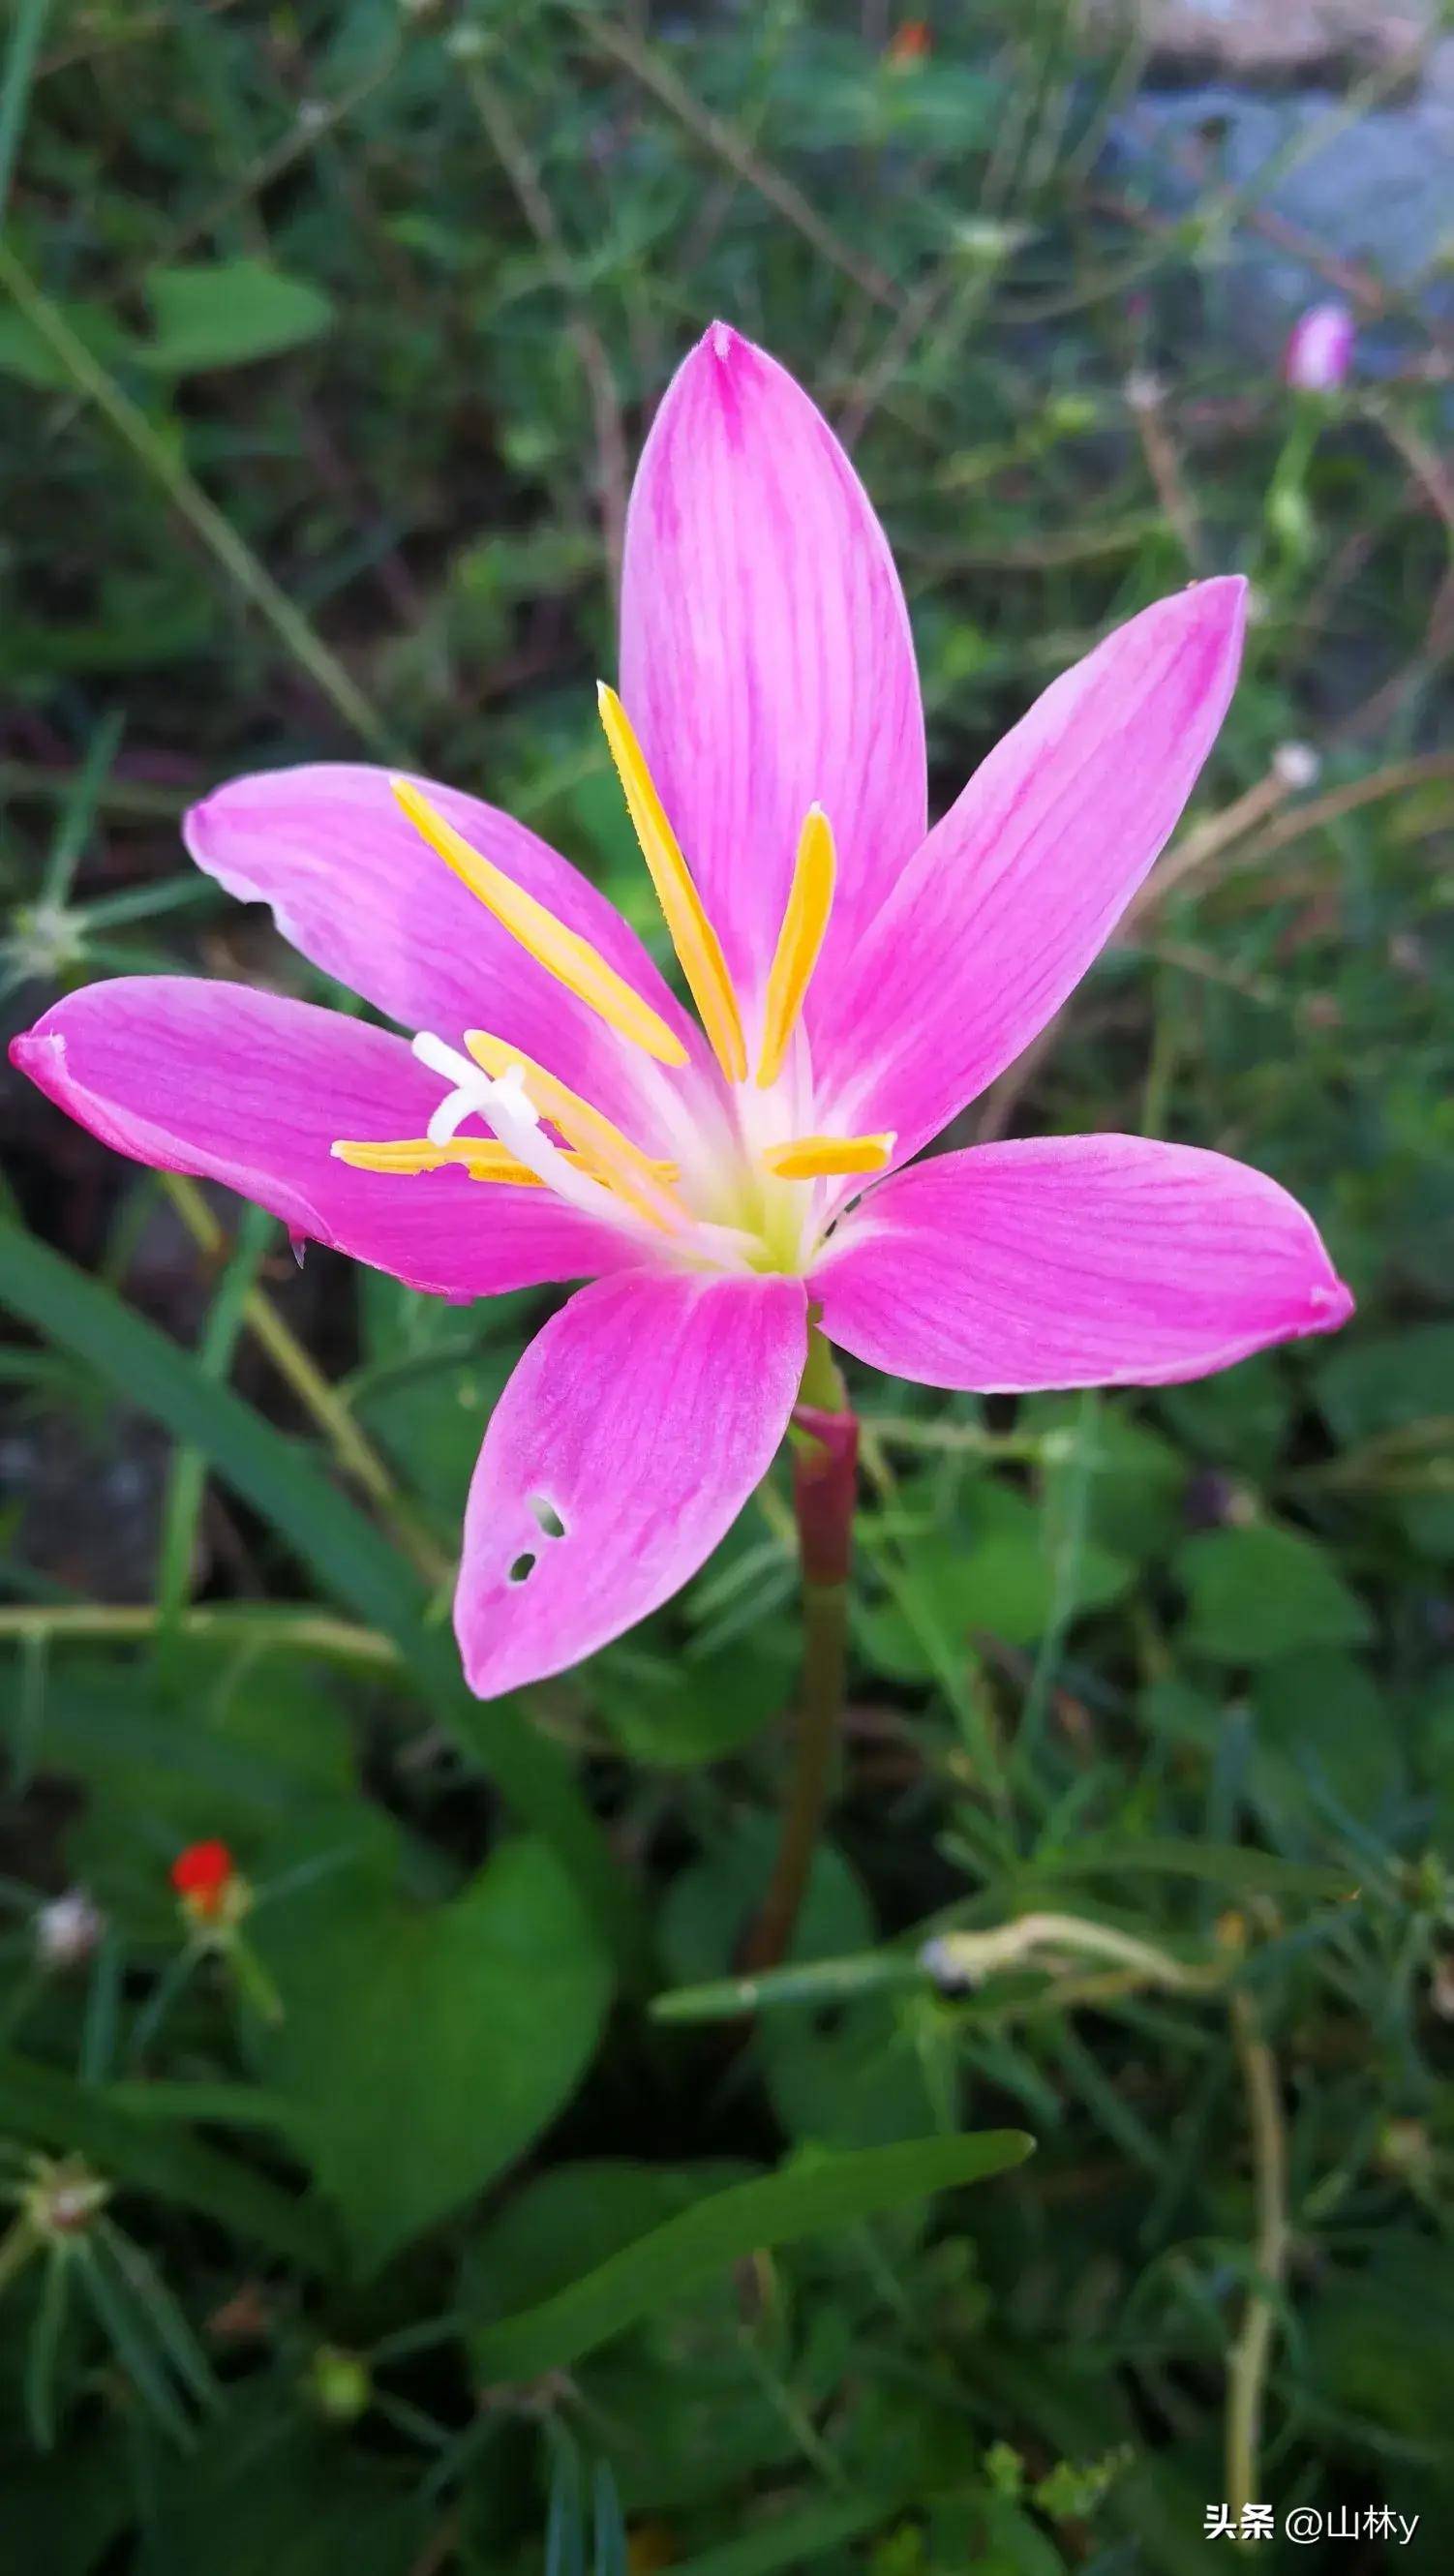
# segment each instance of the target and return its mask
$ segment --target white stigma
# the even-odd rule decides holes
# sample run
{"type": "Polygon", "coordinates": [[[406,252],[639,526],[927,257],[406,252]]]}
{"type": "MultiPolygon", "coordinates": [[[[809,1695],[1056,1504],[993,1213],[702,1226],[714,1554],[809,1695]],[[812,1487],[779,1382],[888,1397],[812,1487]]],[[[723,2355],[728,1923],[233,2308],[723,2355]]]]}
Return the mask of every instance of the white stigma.
{"type": "Polygon", "coordinates": [[[464,1118],[476,1113],[508,1151],[558,1196],[587,1214],[620,1224],[623,1214],[620,1201],[599,1182],[577,1168],[541,1132],[540,1114],[527,1097],[523,1068],[516,1062],[496,1079],[434,1034],[425,1031],[412,1038],[412,1052],[422,1063],[453,1086],[430,1118],[426,1132],[432,1144],[451,1142],[464,1118]]]}

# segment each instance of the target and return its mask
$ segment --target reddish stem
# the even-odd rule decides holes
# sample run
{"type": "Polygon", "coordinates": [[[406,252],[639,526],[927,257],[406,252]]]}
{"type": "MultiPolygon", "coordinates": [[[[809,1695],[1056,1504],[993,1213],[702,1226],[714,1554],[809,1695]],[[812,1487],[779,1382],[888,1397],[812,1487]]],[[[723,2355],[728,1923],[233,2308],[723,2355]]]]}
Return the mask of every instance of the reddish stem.
{"type": "Polygon", "coordinates": [[[793,1487],[803,1585],[804,1641],[803,1681],[793,1776],[783,1814],[778,1848],[767,1892],[742,1954],[742,1965],[750,1974],[776,1964],[785,1956],[797,1922],[828,1797],[843,1708],[846,1672],[848,1590],[858,1447],[858,1422],[852,1412],[799,1404],[794,1415],[793,1487]]]}

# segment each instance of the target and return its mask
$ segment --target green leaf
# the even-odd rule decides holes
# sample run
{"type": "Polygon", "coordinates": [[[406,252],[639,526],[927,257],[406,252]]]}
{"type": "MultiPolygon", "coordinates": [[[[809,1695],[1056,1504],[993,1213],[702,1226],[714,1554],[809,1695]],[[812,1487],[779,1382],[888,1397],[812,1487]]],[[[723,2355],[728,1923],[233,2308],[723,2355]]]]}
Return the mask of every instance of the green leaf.
{"type": "Polygon", "coordinates": [[[107,1290],[11,1221],[0,1219],[0,1300],[54,1343],[86,1359],[126,1402],[153,1414],[180,1440],[204,1450],[220,1476],[283,1535],[324,1586],[358,1616],[394,1637],[436,1721],[450,1729],[521,1814],[555,1848],[620,1955],[630,1955],[640,1942],[634,1902],[557,1748],[534,1728],[511,1699],[480,1706],[464,1685],[451,1637],[427,1621],[428,1599],[420,1579],[359,1509],[335,1488],[311,1458],[107,1290]]]}
{"type": "Polygon", "coordinates": [[[48,2148],[81,2153],[107,2176],[209,2216],[233,2233],[316,2271],[330,2256],[326,2229],[291,2196],[235,2159],[122,2108],[106,2087],[81,2084],[58,2070],[3,2051],[0,2055],[0,2126],[48,2148]]]}
{"type": "Polygon", "coordinates": [[[485,2222],[469,2249],[464,2297],[469,2309],[490,2318],[552,2297],[678,2212],[713,2193],[754,2176],[754,2167],[740,2160],[715,2159],[677,2165],[654,2164],[631,2158],[600,2157],[556,2164],[513,2191],[506,2205],[485,2222]]]}
{"type": "Polygon", "coordinates": [[[311,283],[252,259],[153,268],[145,284],[155,323],[155,335],[144,361],[159,372],[181,375],[256,361],[302,345],[330,329],[335,317],[331,299],[311,283]]]}
{"type": "Polygon", "coordinates": [[[283,1996],[285,2018],[261,2047],[268,2082],[298,2105],[294,2132],[338,2210],[360,2262],[371,2268],[478,2191],[525,2149],[568,2099],[593,2053],[609,1996],[609,1973],[590,1921],[557,1861],[541,1843],[523,1840],[505,1845],[456,1898],[430,1909],[407,1903],[382,1886],[375,1870],[343,1871],[314,1883],[256,1917],[256,1942],[283,1996]]]}
{"type": "Polygon", "coordinates": [[[657,2307],[752,2252],[851,2225],[908,2201],[981,2180],[1020,2163],[1034,2143],[1020,2131],[994,2131],[970,2135],[935,2138],[848,2154],[804,2156],[773,2176],[732,2186],[690,2207],[541,2304],[485,2327],[475,2341],[476,2362],[492,2379],[519,2381],[574,2362],[657,2307]]]}
{"type": "Polygon", "coordinates": [[[1213,1531],[1193,1538],[1180,1550],[1173,1569],[1188,1594],[1188,1615],[1181,1634],[1186,1649],[1232,1665],[1258,1662],[1312,1647],[1352,1645],[1368,1639],[1372,1626],[1363,1605],[1338,1576],[1327,1556],[1314,1542],[1290,1530],[1267,1526],[1213,1531]]]}
{"type": "Polygon", "coordinates": [[[1316,1650],[1269,1664],[1257,1674],[1251,1697],[1256,1719],[1250,1780],[1259,1802],[1274,1816],[1306,1816],[1310,1791],[1330,1794],[1349,1815],[1368,1825],[1403,1783],[1404,1765],[1395,1714],[1372,1675],[1351,1656],[1316,1650]]]}

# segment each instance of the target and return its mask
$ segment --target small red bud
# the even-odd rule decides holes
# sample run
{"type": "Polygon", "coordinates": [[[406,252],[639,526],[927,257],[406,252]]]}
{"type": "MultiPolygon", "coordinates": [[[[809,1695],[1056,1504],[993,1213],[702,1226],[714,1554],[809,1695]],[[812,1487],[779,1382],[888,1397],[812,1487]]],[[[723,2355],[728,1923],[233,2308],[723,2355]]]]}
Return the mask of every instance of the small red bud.
{"type": "Polygon", "coordinates": [[[235,1876],[235,1865],[229,1847],[219,1839],[209,1839],[188,1846],[176,1858],[170,1870],[171,1883],[188,1910],[203,1918],[212,1919],[218,1912],[235,1876]]]}
{"type": "Polygon", "coordinates": [[[885,51],[888,62],[897,68],[924,61],[932,50],[933,40],[930,28],[924,20],[912,19],[902,23],[890,38],[885,51]]]}

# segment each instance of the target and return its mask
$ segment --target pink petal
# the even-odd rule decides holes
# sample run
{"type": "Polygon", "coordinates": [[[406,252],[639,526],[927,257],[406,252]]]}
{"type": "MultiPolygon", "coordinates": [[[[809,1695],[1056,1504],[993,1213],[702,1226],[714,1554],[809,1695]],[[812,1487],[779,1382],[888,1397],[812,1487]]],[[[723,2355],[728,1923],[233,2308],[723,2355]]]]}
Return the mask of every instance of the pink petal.
{"type": "Polygon", "coordinates": [[[897,1131],[897,1159],[904,1161],[1013,1061],[1058,1009],[1089,967],[1174,827],[1220,726],[1234,683],[1241,646],[1245,583],[1221,577],[1156,604],[1123,626],[1053,684],[985,760],[924,844],[823,1005],[814,1047],[822,1125],[897,1131]]]}
{"type": "Polygon", "coordinates": [[[1357,337],[1357,324],[1349,307],[1332,299],[1305,310],[1293,326],[1284,350],[1283,371],[1286,382],[1297,390],[1321,393],[1334,391],[1344,383],[1350,370],[1357,337]]]}
{"type": "MultiPolygon", "coordinates": [[[[456,1046],[466,1026],[480,1026],[508,1039],[619,1121],[640,1124],[642,1079],[652,1079],[651,1066],[533,959],[429,848],[399,808],[386,771],[362,765],[315,764],[239,777],[191,810],[184,829],[192,857],[234,896],[269,903],[280,933],[308,959],[410,1030],[431,1029],[456,1046]]],[[[692,1029],[640,941],[603,894],[548,845],[497,809],[449,787],[422,778],[417,783],[467,840],[595,947],[688,1040],[692,1029]]]]}
{"type": "Polygon", "coordinates": [[[666,1600],[703,1563],[767,1469],[788,1423],[806,1354],[806,1299],[802,1281],[637,1271],[601,1282],[573,1297],[526,1350],[490,1420],[468,1500],[455,1620],[467,1677],[478,1696],[491,1697],[561,1670],[594,1651],[666,1600]],[[565,1534],[552,1536],[541,1515],[556,1514],[565,1534]]]}
{"type": "Polygon", "coordinates": [[[11,1060],[73,1118],[119,1152],[150,1166],[217,1180],[271,1210],[292,1229],[396,1275],[413,1287],[457,1300],[592,1274],[627,1257],[627,1238],[568,1209],[544,1190],[472,1182],[461,1169],[403,1178],[353,1169],[330,1155],[332,1141],[421,1135],[442,1090],[397,1036],[339,1014],[244,986],[182,978],[128,977],[78,990],[11,1043],[11,1060]]]}
{"type": "Polygon", "coordinates": [[[778,937],[801,824],[814,799],[824,805],[838,841],[839,873],[832,928],[817,980],[849,949],[923,836],[926,805],[923,719],[907,612],[887,543],[850,463],[807,395],[774,360],[719,321],[685,360],[663,399],[641,460],[628,515],[622,597],[621,690],[740,990],[759,990],[778,937]]]}
{"type": "Polygon", "coordinates": [[[831,1253],[810,1285],[829,1337],[852,1354],[893,1374],[951,1388],[1012,1392],[1104,1384],[1162,1384],[1210,1373],[1278,1340],[1337,1329],[1353,1306],[1307,1213],[1275,1181],[1223,1155],[1124,1135],[1008,1142],[931,1159],[881,1185],[842,1228],[843,1250],[831,1253]]]}

